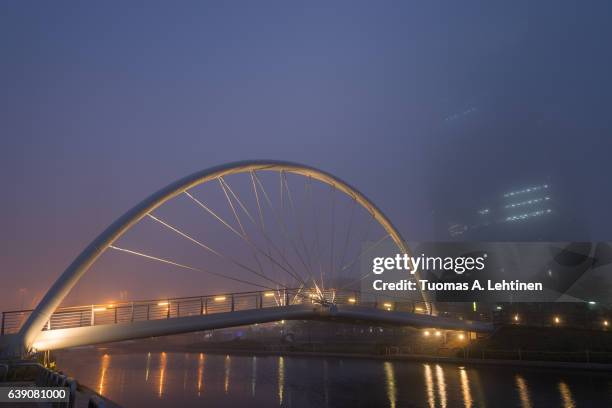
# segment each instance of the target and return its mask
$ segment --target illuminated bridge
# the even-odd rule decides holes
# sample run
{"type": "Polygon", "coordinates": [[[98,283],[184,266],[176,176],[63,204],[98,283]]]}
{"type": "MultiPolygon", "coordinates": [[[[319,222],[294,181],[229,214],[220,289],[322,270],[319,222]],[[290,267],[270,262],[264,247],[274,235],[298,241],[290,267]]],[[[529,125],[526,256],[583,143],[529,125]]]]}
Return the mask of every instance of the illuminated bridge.
{"type": "MultiPolygon", "coordinates": [[[[297,288],[280,291],[243,292],[217,295],[71,307],[59,308],[51,317],[44,329],[37,337],[33,345],[35,350],[49,350],[108,342],[151,337],[285,320],[323,320],[348,323],[359,323],[381,325],[400,325],[416,327],[435,327],[443,329],[482,332],[490,331],[492,326],[488,323],[445,318],[427,315],[421,302],[389,301],[362,302],[358,293],[329,291],[324,294],[331,302],[320,304],[315,291],[306,292],[297,288]]],[[[19,332],[21,322],[26,321],[32,310],[3,312],[2,334],[14,334],[19,332]]]]}
{"type": "MultiPolygon", "coordinates": [[[[363,290],[360,285],[371,273],[359,268],[360,262],[386,241],[392,243],[395,253],[410,253],[407,245],[390,221],[373,203],[357,190],[338,178],[315,168],[288,162],[272,161],[251,161],[227,164],[198,172],[172,183],[144,200],[119,218],[97,237],[68,267],[52,286],[34,310],[2,313],[3,354],[24,355],[37,351],[285,320],[315,320],[435,328],[482,332],[492,331],[492,324],[439,317],[424,291],[415,299],[393,299],[363,290]],[[116,265],[123,259],[187,271],[201,276],[202,287],[229,287],[225,294],[71,307],[59,307],[83,275],[104,257],[114,257],[110,267],[129,270],[116,265]],[[155,249],[154,241],[136,246],[129,244],[139,238],[144,242],[152,235],[151,227],[200,252],[189,259],[177,259],[187,253],[183,248],[174,256],[168,255],[170,245],[155,249]],[[183,207],[173,212],[171,207],[178,204],[196,209],[206,223],[184,220],[188,210],[183,207]],[[139,234],[138,228],[148,228],[139,234]]],[[[419,279],[419,272],[406,278],[419,279]]]]}

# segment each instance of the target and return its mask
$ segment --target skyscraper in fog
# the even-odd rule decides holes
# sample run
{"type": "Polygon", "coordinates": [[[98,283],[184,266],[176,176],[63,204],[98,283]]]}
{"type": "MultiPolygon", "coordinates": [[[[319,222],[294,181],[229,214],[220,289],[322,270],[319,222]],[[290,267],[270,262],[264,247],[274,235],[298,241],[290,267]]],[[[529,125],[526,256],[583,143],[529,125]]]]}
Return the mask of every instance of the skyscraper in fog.
{"type": "Polygon", "coordinates": [[[577,231],[584,229],[576,217],[574,211],[563,203],[563,195],[554,185],[547,183],[535,183],[518,188],[490,194],[483,190],[483,196],[475,200],[482,204],[478,207],[456,210],[438,219],[438,235],[444,235],[451,240],[486,241],[542,241],[571,240],[571,236],[577,231]]]}

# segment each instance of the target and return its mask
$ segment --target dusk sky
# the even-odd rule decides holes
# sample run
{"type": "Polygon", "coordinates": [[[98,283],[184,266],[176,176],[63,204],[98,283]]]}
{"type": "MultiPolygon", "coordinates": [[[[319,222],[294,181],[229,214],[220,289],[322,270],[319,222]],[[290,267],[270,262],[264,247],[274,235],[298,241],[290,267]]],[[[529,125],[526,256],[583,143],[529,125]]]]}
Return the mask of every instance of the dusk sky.
{"type": "MultiPolygon", "coordinates": [[[[0,6],[0,109],[2,198],[0,202],[0,310],[30,307],[88,243],[110,223],[149,194],[185,174],[230,161],[263,158],[294,161],[321,168],[357,186],[387,214],[408,241],[442,239],[433,229],[436,218],[457,206],[471,208],[480,197],[539,182],[551,182],[564,191],[568,207],[585,226],[572,236],[545,237],[549,240],[612,240],[612,191],[610,187],[612,135],[612,26],[610,1],[568,2],[355,2],[143,2],[139,4],[119,2],[40,2],[4,1],[0,6]]],[[[197,294],[192,287],[176,288],[176,294],[197,294]]]]}

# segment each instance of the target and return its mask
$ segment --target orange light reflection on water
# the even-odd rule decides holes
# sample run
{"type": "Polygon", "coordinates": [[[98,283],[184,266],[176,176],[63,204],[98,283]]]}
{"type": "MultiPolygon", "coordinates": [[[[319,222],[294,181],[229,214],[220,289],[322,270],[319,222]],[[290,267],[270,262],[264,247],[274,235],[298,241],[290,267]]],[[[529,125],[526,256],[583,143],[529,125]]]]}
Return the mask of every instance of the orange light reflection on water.
{"type": "Polygon", "coordinates": [[[105,353],[102,357],[101,364],[99,380],[98,385],[98,392],[101,396],[102,395],[104,394],[104,390],[106,377],[106,373],[108,369],[110,362],[110,355],[109,355],[105,353]]]}
{"type": "Polygon", "coordinates": [[[164,388],[165,373],[166,369],[167,360],[167,356],[165,352],[160,353],[160,366],[159,371],[160,369],[159,378],[159,382],[158,397],[161,398],[163,394],[164,388]]]}
{"type": "Polygon", "coordinates": [[[203,375],[204,369],[205,357],[203,353],[199,353],[198,366],[198,377],[197,384],[198,396],[200,396],[202,391],[203,391],[203,375]]]}

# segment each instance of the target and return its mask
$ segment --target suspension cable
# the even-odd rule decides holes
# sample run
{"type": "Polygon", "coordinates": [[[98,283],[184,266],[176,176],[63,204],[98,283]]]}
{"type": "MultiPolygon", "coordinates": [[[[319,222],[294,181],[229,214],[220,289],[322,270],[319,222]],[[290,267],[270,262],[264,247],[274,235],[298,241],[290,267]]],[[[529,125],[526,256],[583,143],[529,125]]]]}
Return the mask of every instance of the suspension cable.
{"type": "Polygon", "coordinates": [[[194,267],[166,259],[157,257],[140,252],[123,248],[113,245],[109,245],[109,248],[122,252],[143,257],[145,258],[172,265],[185,269],[191,270],[193,271],[206,273],[220,277],[226,279],[232,280],[237,282],[267,289],[273,290],[273,288],[263,285],[258,284],[248,281],[224,275],[219,273],[204,269],[194,267]]]}
{"type": "Polygon", "coordinates": [[[298,237],[300,238],[305,250],[306,259],[308,262],[308,264],[306,263],[300,254],[300,252],[296,245],[294,240],[292,239],[293,246],[296,253],[300,261],[306,270],[309,275],[310,279],[313,279],[313,274],[310,260],[310,256],[304,242],[302,227],[301,218],[297,213],[294,203],[292,195],[287,182],[286,173],[282,172],[281,180],[281,184],[284,184],[285,189],[287,193],[287,202],[289,203],[288,207],[292,210],[294,216],[297,220],[298,228],[298,237]]]}
{"type": "Polygon", "coordinates": [[[166,222],[155,216],[149,213],[148,212],[147,216],[169,229],[199,246],[219,257],[223,259],[228,260],[234,264],[268,281],[277,285],[284,286],[280,283],[268,277],[264,274],[260,273],[245,265],[230,256],[225,255],[213,249],[192,237],[166,222]]]}
{"type": "MultiPolygon", "coordinates": [[[[299,282],[303,282],[303,279],[294,274],[286,268],[272,256],[268,255],[253,243],[249,240],[242,234],[234,228],[226,221],[203,203],[187,191],[184,191],[186,195],[202,208],[204,209],[220,222],[233,232],[252,248],[256,250],[266,257],[272,262],[278,266],[287,273],[299,282]]],[[[290,268],[292,266],[288,265],[290,268]]]]}

